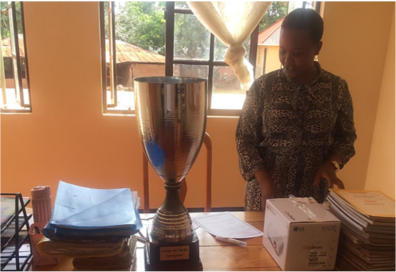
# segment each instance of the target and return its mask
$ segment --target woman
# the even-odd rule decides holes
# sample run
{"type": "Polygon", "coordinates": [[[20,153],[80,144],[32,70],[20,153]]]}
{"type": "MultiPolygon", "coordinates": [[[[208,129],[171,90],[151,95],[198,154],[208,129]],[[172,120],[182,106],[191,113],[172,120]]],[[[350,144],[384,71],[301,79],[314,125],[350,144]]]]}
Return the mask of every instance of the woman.
{"type": "Polygon", "coordinates": [[[336,172],[344,166],[355,153],[354,145],[356,134],[354,125],[352,100],[345,80],[322,69],[318,62],[314,60],[322,48],[323,21],[318,13],[310,9],[296,9],[286,16],[282,24],[279,45],[279,58],[283,68],[262,76],[255,81],[247,94],[237,129],[236,138],[241,174],[247,182],[245,192],[245,210],[260,210],[265,208],[266,199],[278,197],[287,197],[291,194],[300,197],[313,197],[319,202],[323,202],[328,192],[328,188],[335,184],[340,188],[344,187],[342,181],[336,177],[336,172]]]}

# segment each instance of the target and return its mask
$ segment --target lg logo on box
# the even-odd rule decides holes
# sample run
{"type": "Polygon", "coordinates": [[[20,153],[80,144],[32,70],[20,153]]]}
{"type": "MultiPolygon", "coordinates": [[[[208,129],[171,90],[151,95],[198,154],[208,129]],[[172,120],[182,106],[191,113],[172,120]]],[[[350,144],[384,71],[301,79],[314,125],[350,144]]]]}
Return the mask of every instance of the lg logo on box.
{"type": "Polygon", "coordinates": [[[305,230],[305,228],[303,227],[296,227],[298,226],[294,227],[294,229],[293,229],[296,233],[297,231],[304,232],[305,230]]]}

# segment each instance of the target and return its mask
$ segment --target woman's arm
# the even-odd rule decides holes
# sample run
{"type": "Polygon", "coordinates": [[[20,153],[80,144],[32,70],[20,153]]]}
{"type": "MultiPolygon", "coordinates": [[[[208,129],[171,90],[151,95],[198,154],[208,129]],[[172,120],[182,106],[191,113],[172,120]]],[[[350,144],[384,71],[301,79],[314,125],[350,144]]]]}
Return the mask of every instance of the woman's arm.
{"type": "Polygon", "coordinates": [[[280,197],[280,195],[279,191],[269,175],[267,171],[263,168],[262,168],[255,173],[255,179],[257,180],[261,187],[262,201],[262,210],[265,211],[266,204],[266,200],[269,199],[274,199],[272,198],[280,197]]]}
{"type": "Polygon", "coordinates": [[[354,143],[357,137],[354,124],[352,99],[348,89],[346,81],[341,79],[339,88],[340,94],[339,108],[335,125],[334,143],[331,148],[331,155],[324,163],[317,172],[315,178],[314,185],[319,184],[321,178],[325,178],[329,185],[334,184],[340,189],[344,189],[344,184],[336,175],[337,170],[334,165],[335,161],[340,167],[341,170],[348,160],[355,155],[354,143]]]}
{"type": "Polygon", "coordinates": [[[266,76],[255,81],[247,94],[238,125],[237,127],[236,136],[237,149],[239,157],[239,166],[242,175],[246,181],[252,180],[254,178],[257,180],[261,187],[262,195],[262,208],[265,209],[266,199],[275,197],[277,190],[269,175],[265,169],[263,160],[260,154],[259,148],[262,138],[261,134],[262,130],[262,116],[264,104],[264,95],[261,88],[265,85],[266,76]]]}
{"type": "Polygon", "coordinates": [[[261,139],[262,123],[263,100],[260,94],[261,88],[261,81],[266,79],[262,77],[254,82],[247,94],[239,121],[236,132],[236,143],[239,159],[239,165],[242,176],[247,181],[252,180],[256,172],[264,167],[264,163],[259,151],[259,147],[261,139]]]}
{"type": "Polygon", "coordinates": [[[354,123],[353,110],[353,105],[352,100],[346,81],[341,79],[340,82],[340,96],[339,109],[335,126],[334,143],[332,146],[332,152],[337,154],[341,156],[341,160],[340,168],[342,169],[345,164],[349,161],[349,159],[355,155],[354,143],[357,137],[354,123]]]}

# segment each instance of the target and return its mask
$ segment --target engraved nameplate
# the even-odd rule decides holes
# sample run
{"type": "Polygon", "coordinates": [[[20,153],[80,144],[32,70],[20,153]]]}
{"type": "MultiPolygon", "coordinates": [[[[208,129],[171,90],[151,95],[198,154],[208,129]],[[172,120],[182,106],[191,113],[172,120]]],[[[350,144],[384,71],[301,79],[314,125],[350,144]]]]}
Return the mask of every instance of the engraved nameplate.
{"type": "Polygon", "coordinates": [[[189,259],[189,246],[179,246],[175,247],[161,247],[160,250],[160,261],[179,260],[185,260],[189,259]]]}

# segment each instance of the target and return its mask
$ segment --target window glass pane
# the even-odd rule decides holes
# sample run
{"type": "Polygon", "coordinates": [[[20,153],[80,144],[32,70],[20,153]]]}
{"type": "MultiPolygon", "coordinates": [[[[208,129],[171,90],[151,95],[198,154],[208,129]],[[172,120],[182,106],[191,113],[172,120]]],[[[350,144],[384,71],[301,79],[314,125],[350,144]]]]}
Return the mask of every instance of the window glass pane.
{"type": "Polygon", "coordinates": [[[289,10],[295,4],[297,9],[298,8],[300,4],[302,8],[302,1],[295,1],[291,2],[283,1],[273,1],[271,5],[259,24],[259,32],[261,32],[278,21],[283,18],[287,15],[288,7],[289,5],[289,10]]]}
{"type": "Polygon", "coordinates": [[[24,100],[25,104],[30,104],[29,93],[29,92],[28,88],[24,88],[23,91],[24,100]]]}
{"type": "MultiPolygon", "coordinates": [[[[228,47],[227,45],[226,45],[222,42],[216,37],[215,36],[214,53],[214,60],[217,61],[224,61],[224,56],[228,47]]],[[[243,44],[246,50],[245,57],[247,59],[249,58],[250,46],[250,35],[249,37],[243,44]]]]}
{"type": "Polygon", "coordinates": [[[314,1],[290,1],[289,3],[289,7],[288,11],[289,13],[295,9],[300,8],[314,9],[314,1]]]}
{"type": "Polygon", "coordinates": [[[105,34],[104,32],[105,36],[105,38],[108,39],[109,37],[108,38],[109,30],[109,7],[110,3],[108,2],[103,2],[104,8],[104,12],[103,16],[104,16],[105,34]]]}
{"type": "Polygon", "coordinates": [[[205,65],[191,65],[179,64],[175,64],[173,67],[173,75],[179,77],[195,77],[208,79],[208,75],[209,67],[205,65]]]}
{"type": "Polygon", "coordinates": [[[183,1],[184,2],[180,1],[176,1],[175,4],[175,9],[189,9],[189,7],[187,3],[183,1]]]}
{"type": "Polygon", "coordinates": [[[210,33],[198,20],[194,15],[190,14],[177,14],[176,12],[175,16],[174,43],[174,59],[199,60],[209,60],[210,33]]]}
{"type": "Polygon", "coordinates": [[[240,82],[234,73],[233,68],[229,66],[215,66],[213,72],[213,83],[212,100],[211,109],[242,109],[243,104],[246,97],[246,92],[242,90],[240,82]]]}
{"type": "MultiPolygon", "coordinates": [[[[136,1],[132,2],[115,2],[115,23],[116,55],[116,92],[117,100],[114,106],[107,108],[110,110],[134,110],[134,79],[139,77],[154,76],[165,76],[165,21],[164,16],[165,2],[136,1]]],[[[106,33],[106,53],[107,75],[107,91],[106,95],[108,105],[112,104],[110,72],[108,30],[106,33]]],[[[104,22],[108,21],[107,15],[104,22]]]]}

